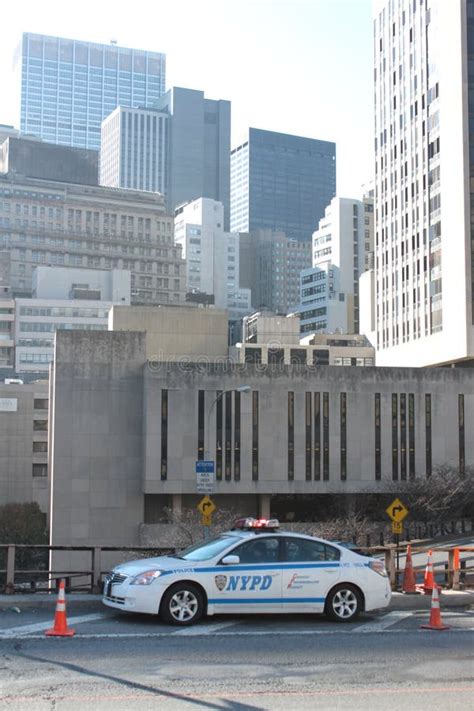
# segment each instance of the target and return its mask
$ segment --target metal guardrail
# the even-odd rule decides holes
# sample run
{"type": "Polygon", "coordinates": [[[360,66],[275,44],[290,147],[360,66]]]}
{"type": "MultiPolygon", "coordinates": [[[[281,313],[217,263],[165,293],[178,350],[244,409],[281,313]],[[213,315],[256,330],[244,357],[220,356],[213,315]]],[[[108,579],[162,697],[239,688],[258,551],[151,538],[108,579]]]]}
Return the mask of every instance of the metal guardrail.
{"type": "MultiPolygon", "coordinates": [[[[128,559],[139,558],[140,554],[149,553],[156,555],[163,555],[176,552],[176,548],[170,547],[163,548],[157,547],[123,546],[59,546],[19,544],[0,544],[0,553],[6,553],[6,568],[0,568],[0,579],[5,575],[5,584],[0,586],[5,594],[13,594],[19,587],[18,578],[27,578],[26,584],[30,583],[29,592],[36,592],[38,588],[38,583],[47,582],[46,590],[53,590],[58,588],[60,578],[66,578],[66,590],[79,590],[94,593],[101,592],[102,577],[106,571],[102,567],[102,554],[108,552],[124,553],[129,552],[133,554],[128,559]],[[90,554],[90,564],[87,568],[80,570],[70,570],[66,571],[49,567],[51,558],[50,554],[55,551],[72,552],[85,552],[90,554]],[[16,569],[16,552],[26,550],[48,553],[48,568],[16,569]],[[81,581],[76,585],[72,584],[75,579],[81,581]],[[88,582],[83,582],[84,578],[88,579],[88,582]]],[[[22,591],[26,590],[23,582],[22,591]]]]}
{"type": "MultiPolygon", "coordinates": [[[[153,547],[127,546],[118,547],[110,546],[60,546],[13,544],[0,544],[0,552],[6,552],[6,568],[0,569],[0,578],[6,575],[4,585],[0,587],[0,591],[10,595],[16,592],[35,592],[39,590],[38,583],[46,582],[45,591],[57,590],[61,578],[66,578],[66,589],[100,594],[102,587],[102,577],[106,571],[102,567],[102,554],[108,552],[133,554],[129,559],[140,557],[140,554],[151,553],[155,555],[163,555],[176,552],[176,548],[169,547],[165,548],[153,547]],[[16,552],[26,549],[48,552],[48,561],[52,560],[50,554],[55,551],[76,552],[88,552],[90,556],[90,566],[81,570],[64,570],[48,568],[17,569],[15,564],[16,552]],[[26,582],[19,584],[18,577],[27,578],[26,582]],[[29,582],[30,587],[25,589],[29,582]]],[[[437,561],[433,563],[435,575],[443,572],[447,588],[460,590],[468,573],[474,574],[474,565],[467,566],[460,558],[460,552],[474,552],[474,547],[447,546],[442,548],[437,547],[435,552],[447,552],[447,562],[437,561]]],[[[393,591],[398,589],[400,577],[404,572],[397,563],[400,554],[405,554],[408,542],[399,543],[398,549],[395,544],[359,547],[360,552],[384,556],[385,565],[393,591]]],[[[427,553],[430,549],[424,541],[411,541],[413,554],[427,553]]]]}

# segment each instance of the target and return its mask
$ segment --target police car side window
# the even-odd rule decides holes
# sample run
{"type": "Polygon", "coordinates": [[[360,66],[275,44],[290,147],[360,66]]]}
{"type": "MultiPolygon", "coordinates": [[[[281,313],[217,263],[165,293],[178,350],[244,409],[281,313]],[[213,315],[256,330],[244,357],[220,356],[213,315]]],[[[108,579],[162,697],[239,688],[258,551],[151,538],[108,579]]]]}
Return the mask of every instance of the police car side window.
{"type": "Polygon", "coordinates": [[[241,564],[273,563],[279,561],[279,542],[277,538],[258,538],[245,543],[238,547],[233,549],[231,553],[239,556],[241,564]]]}
{"type": "Polygon", "coordinates": [[[335,560],[339,560],[339,551],[320,542],[303,539],[293,538],[289,537],[285,539],[285,559],[289,562],[317,562],[335,560]]]}

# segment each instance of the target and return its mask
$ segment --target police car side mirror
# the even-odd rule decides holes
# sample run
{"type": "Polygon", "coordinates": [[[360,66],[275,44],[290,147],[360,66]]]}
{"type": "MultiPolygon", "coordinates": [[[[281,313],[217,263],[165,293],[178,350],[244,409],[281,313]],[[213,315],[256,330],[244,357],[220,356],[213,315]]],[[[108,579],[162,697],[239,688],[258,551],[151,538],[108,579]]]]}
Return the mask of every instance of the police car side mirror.
{"type": "Polygon", "coordinates": [[[236,565],[240,563],[240,559],[238,555],[227,555],[221,561],[223,565],[236,565]]]}

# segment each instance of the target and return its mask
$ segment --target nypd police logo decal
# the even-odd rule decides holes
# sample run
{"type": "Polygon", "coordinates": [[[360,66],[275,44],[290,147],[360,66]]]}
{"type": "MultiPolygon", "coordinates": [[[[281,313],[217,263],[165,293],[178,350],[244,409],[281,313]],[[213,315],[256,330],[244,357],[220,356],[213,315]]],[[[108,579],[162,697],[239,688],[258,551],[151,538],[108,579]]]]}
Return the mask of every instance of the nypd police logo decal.
{"type": "Polygon", "coordinates": [[[224,575],[216,575],[215,580],[216,586],[220,592],[226,591],[263,591],[268,590],[271,586],[274,578],[270,575],[231,575],[228,577],[224,575]]]}
{"type": "Polygon", "coordinates": [[[217,587],[219,591],[223,591],[225,589],[227,581],[227,577],[224,575],[219,575],[215,576],[215,582],[217,587]]]}

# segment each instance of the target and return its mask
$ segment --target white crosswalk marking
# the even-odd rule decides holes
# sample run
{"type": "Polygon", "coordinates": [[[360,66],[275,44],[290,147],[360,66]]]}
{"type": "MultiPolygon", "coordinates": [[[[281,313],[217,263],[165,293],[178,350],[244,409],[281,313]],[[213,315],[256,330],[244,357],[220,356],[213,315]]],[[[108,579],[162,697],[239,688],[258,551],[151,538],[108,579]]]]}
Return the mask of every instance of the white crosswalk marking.
{"type": "Polygon", "coordinates": [[[352,629],[352,632],[357,633],[379,632],[387,629],[398,622],[413,615],[413,611],[393,611],[378,619],[378,620],[360,625],[352,629]]]}
{"type": "Polygon", "coordinates": [[[215,623],[209,624],[204,624],[180,629],[172,633],[172,637],[179,636],[201,636],[218,632],[223,629],[232,626],[238,625],[240,621],[236,620],[215,623]]]}
{"type": "MultiPolygon", "coordinates": [[[[14,627],[1,632],[0,638],[6,639],[30,634],[48,629],[53,626],[53,620],[45,621],[44,622],[14,627]]],[[[67,620],[69,628],[77,624],[103,619],[109,615],[102,613],[93,613],[93,614],[70,617],[67,620]]]]}

